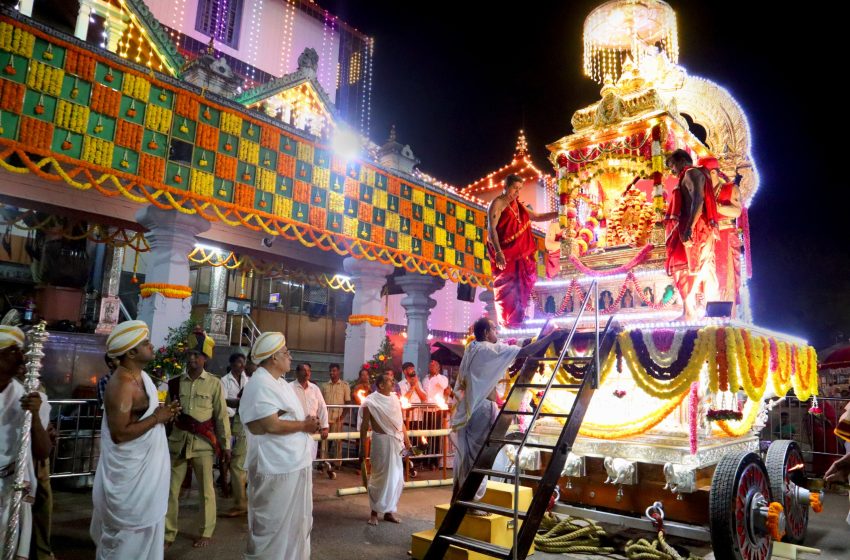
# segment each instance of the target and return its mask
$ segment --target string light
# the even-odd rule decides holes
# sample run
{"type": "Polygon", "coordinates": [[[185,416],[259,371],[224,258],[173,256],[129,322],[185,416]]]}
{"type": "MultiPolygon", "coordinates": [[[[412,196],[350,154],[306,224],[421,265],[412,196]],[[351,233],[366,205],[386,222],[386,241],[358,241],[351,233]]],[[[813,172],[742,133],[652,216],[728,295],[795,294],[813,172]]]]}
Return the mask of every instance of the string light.
{"type": "Polygon", "coordinates": [[[249,51],[251,59],[251,65],[249,66],[250,78],[252,85],[256,84],[256,67],[259,61],[258,52],[259,41],[260,35],[259,30],[262,20],[263,1],[256,1],[252,3],[251,22],[251,29],[255,31],[250,34],[249,43],[249,51]]]}
{"type": "Polygon", "coordinates": [[[293,45],[294,27],[294,21],[296,13],[296,7],[295,0],[286,0],[284,15],[284,22],[283,39],[281,42],[282,47],[279,70],[279,76],[286,75],[291,67],[291,58],[293,45]]]}

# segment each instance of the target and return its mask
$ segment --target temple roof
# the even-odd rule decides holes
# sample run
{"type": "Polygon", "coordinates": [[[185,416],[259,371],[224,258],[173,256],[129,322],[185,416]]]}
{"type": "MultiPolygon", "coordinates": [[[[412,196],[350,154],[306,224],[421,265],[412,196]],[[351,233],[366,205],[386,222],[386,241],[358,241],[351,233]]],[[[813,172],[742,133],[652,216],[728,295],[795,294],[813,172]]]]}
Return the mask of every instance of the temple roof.
{"type": "Polygon", "coordinates": [[[534,165],[529,154],[527,141],[524,131],[520,130],[514,154],[510,163],[469,184],[463,191],[467,194],[472,195],[484,193],[493,190],[501,190],[505,178],[512,173],[521,177],[524,182],[543,179],[548,176],[534,165]]]}
{"type": "Polygon", "coordinates": [[[113,0],[109,2],[128,14],[131,24],[139,30],[139,40],[147,44],[162,64],[162,68],[156,70],[162,70],[174,77],[179,77],[185,60],[161,24],[152,13],[143,0],[113,0]]]}

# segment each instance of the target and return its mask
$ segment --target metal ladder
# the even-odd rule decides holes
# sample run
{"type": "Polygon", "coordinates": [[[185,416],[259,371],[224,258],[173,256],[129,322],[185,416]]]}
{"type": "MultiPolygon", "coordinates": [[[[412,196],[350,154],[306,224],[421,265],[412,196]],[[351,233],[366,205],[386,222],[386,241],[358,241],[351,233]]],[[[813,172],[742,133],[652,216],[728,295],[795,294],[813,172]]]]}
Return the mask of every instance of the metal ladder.
{"type": "Polygon", "coordinates": [[[591,297],[599,301],[597,281],[593,281],[584,299],[557,358],[526,357],[515,382],[473,466],[439,528],[424,559],[439,560],[445,557],[450,545],[506,560],[525,559],[561,474],[594,392],[598,388],[600,364],[613,348],[617,330],[611,316],[600,337],[598,305],[594,314],[595,336],[594,354],[590,357],[568,357],[567,353],[591,297]],[[513,518],[513,545],[511,549],[456,534],[466,513],[471,508],[513,518]],[[476,491],[486,475],[512,480],[514,484],[514,497],[513,508],[506,508],[473,501],[476,491]],[[540,362],[555,362],[554,373],[566,362],[586,364],[581,384],[554,384],[555,373],[551,375],[546,383],[529,383],[540,362]],[[552,445],[526,441],[538,417],[566,418],[556,444],[552,445]],[[542,476],[522,474],[519,468],[521,454],[524,447],[551,451],[551,458],[542,476]],[[570,413],[548,413],[541,410],[550,390],[578,390],[570,413]],[[492,468],[498,452],[505,445],[517,446],[514,472],[497,471],[492,468]],[[527,512],[519,511],[519,489],[521,481],[538,483],[527,512]],[[519,411],[526,389],[542,390],[542,396],[533,412],[519,411]],[[518,440],[505,437],[512,423],[520,415],[532,416],[524,432],[518,440]]]}

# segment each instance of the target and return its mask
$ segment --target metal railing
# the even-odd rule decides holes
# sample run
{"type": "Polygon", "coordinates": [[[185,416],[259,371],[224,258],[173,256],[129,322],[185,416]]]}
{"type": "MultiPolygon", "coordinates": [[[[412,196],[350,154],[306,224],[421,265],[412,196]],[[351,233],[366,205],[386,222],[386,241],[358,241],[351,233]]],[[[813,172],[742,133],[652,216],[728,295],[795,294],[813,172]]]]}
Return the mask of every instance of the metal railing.
{"type": "Polygon", "coordinates": [[[771,442],[782,439],[796,441],[801,448],[809,473],[818,477],[822,476],[832,463],[850,450],[850,444],[834,435],[834,430],[838,423],[838,419],[850,402],[850,398],[842,397],[818,397],[818,404],[821,410],[820,414],[811,414],[812,400],[800,401],[791,395],[774,405],[768,414],[768,421],[759,434],[761,448],[764,452],[771,442]]]}
{"type": "Polygon", "coordinates": [[[243,346],[252,347],[257,337],[262,333],[249,314],[241,313],[228,313],[228,340],[233,343],[234,328],[237,328],[238,342],[238,346],[243,346]],[[247,344],[244,343],[247,338],[247,344]]]}
{"type": "Polygon", "coordinates": [[[72,399],[70,400],[50,400],[51,409],[56,435],[50,458],[51,479],[90,476],[95,472],[100,453],[100,439],[102,412],[96,399],[72,399]]]}
{"type": "MultiPolygon", "coordinates": [[[[412,445],[417,449],[416,454],[408,457],[405,462],[406,479],[416,477],[419,470],[429,467],[436,469],[441,468],[445,479],[453,459],[454,449],[450,441],[448,425],[448,411],[433,404],[414,404],[404,410],[404,419],[412,445]]],[[[318,455],[314,462],[318,466],[328,463],[335,467],[346,466],[360,468],[358,461],[361,442],[358,424],[359,405],[328,405],[329,425],[329,435],[326,441],[319,441],[318,455]]],[[[313,439],[320,439],[316,434],[313,439]]]]}

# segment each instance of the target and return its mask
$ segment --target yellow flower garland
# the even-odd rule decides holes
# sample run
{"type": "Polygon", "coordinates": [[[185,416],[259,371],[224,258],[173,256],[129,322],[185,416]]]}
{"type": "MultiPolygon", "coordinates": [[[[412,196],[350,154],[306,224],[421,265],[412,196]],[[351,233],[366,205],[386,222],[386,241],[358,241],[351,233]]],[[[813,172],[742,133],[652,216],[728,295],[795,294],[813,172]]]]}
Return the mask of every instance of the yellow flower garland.
{"type": "Polygon", "coordinates": [[[374,315],[350,315],[348,321],[350,325],[358,325],[362,324],[367,323],[375,327],[381,327],[385,325],[387,320],[385,317],[374,315]]]}
{"type": "Polygon", "coordinates": [[[687,393],[691,383],[699,377],[703,365],[713,353],[713,346],[715,342],[716,327],[705,327],[698,335],[694,343],[694,348],[690,359],[679,375],[667,382],[660,382],[652,378],[641,365],[628,332],[622,333],[619,337],[620,347],[626,362],[638,387],[649,395],[662,400],[667,400],[687,393]]]}
{"type": "Polygon", "coordinates": [[[738,421],[727,421],[719,420],[714,423],[727,435],[731,437],[739,437],[745,435],[751,430],[759,412],[761,404],[760,400],[749,399],[745,405],[742,419],[738,421]]]}
{"type": "Polygon", "coordinates": [[[656,426],[669,416],[675,409],[679,407],[689,392],[687,390],[677,397],[666,402],[658,409],[641,418],[626,423],[609,425],[584,422],[579,431],[579,435],[601,439],[613,440],[643,434],[656,426]]]}
{"type": "Polygon", "coordinates": [[[795,395],[799,400],[804,401],[808,400],[811,396],[818,394],[817,377],[817,358],[813,347],[809,347],[797,348],[796,365],[796,372],[792,379],[795,395]]]}
{"type": "Polygon", "coordinates": [[[791,374],[789,364],[790,347],[788,343],[782,342],[777,342],[777,365],[776,370],[772,372],[772,382],[775,394],[779,396],[785,395],[791,387],[791,374]]]}
{"type": "Polygon", "coordinates": [[[145,283],[140,286],[141,298],[148,298],[155,294],[159,294],[166,298],[173,299],[184,299],[192,295],[192,289],[188,286],[167,284],[163,283],[145,283]]]}

